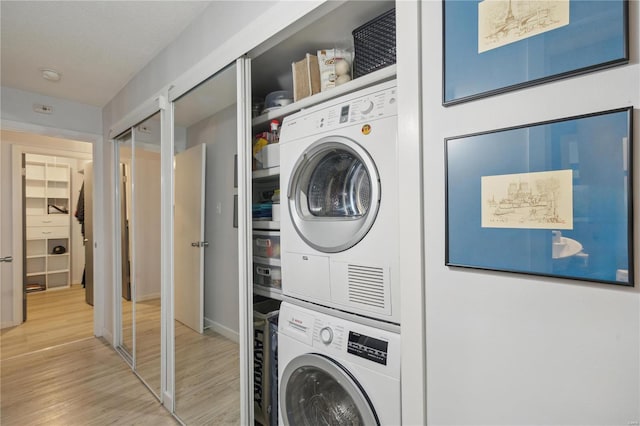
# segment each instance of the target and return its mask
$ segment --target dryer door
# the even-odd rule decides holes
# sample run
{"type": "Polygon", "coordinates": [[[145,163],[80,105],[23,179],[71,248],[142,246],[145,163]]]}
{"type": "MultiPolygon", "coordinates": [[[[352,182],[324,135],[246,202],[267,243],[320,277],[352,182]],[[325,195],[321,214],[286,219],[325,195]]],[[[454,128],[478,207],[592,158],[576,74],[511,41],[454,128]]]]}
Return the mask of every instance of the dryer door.
{"type": "Polygon", "coordinates": [[[293,168],[287,194],[290,218],[298,234],[308,245],[321,252],[332,253],[343,251],[357,244],[366,234],[374,223],[379,208],[381,192],[380,180],[375,164],[365,149],[351,139],[339,136],[328,136],[313,143],[302,155],[293,168]]]}
{"type": "Polygon", "coordinates": [[[285,425],[381,425],[367,395],[353,376],[339,364],[331,359],[319,354],[304,354],[293,359],[285,368],[280,385],[280,399],[282,419],[285,425]]]}

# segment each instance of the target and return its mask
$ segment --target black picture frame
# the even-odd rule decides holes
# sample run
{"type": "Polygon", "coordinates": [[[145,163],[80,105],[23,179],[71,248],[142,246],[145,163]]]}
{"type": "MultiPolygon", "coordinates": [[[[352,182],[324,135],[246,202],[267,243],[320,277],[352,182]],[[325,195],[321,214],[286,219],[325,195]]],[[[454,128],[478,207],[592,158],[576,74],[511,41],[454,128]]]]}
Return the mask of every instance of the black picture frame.
{"type": "Polygon", "coordinates": [[[628,25],[628,0],[537,0],[533,2],[462,0],[443,0],[443,105],[448,106],[597,70],[628,63],[629,59],[628,25]]]}
{"type": "Polygon", "coordinates": [[[445,264],[449,266],[520,273],[630,286],[634,286],[633,239],[632,106],[619,109],[449,138],[445,139],[446,193],[446,231],[445,264]]]}

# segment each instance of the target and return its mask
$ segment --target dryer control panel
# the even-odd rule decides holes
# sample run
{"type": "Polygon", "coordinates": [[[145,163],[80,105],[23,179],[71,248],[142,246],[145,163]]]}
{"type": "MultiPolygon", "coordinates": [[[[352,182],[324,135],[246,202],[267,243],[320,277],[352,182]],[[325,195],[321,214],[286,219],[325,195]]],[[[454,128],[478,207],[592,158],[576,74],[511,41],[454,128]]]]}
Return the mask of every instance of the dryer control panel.
{"type": "Polygon", "coordinates": [[[319,134],[325,131],[330,131],[347,126],[361,124],[383,118],[397,115],[397,91],[395,81],[390,81],[362,90],[360,96],[349,94],[286,117],[282,124],[280,144],[311,134],[319,134]]]}
{"type": "Polygon", "coordinates": [[[313,126],[315,130],[332,129],[339,127],[342,125],[355,124],[365,121],[388,116],[395,115],[396,111],[396,88],[389,89],[377,92],[331,107],[317,113],[314,118],[313,126]]]}

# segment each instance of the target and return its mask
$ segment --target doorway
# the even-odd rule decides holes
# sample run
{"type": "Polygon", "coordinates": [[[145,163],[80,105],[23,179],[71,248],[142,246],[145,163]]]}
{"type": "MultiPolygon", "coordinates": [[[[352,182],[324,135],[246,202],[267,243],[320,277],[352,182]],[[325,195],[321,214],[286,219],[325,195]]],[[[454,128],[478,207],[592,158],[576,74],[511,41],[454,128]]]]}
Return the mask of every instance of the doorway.
{"type": "MultiPolygon", "coordinates": [[[[94,314],[92,306],[87,303],[86,275],[83,283],[85,264],[85,240],[93,237],[82,233],[82,225],[75,216],[85,176],[81,173],[92,160],[92,143],[55,138],[41,135],[2,130],[3,163],[9,173],[3,176],[2,186],[10,189],[12,196],[3,216],[5,232],[9,224],[10,234],[2,233],[6,240],[11,241],[13,261],[9,268],[3,270],[3,294],[11,293],[11,321],[3,317],[1,337],[3,348],[3,359],[94,336],[94,314]]],[[[84,211],[91,213],[92,204],[90,200],[84,211]]],[[[92,228],[85,223],[85,231],[92,228]]]]}

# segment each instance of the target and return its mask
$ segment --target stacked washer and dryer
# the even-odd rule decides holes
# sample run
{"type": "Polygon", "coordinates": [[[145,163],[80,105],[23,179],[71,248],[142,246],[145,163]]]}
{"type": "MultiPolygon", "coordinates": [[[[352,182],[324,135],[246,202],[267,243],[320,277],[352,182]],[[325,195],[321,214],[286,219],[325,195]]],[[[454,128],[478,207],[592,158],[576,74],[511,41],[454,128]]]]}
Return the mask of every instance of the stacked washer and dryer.
{"type": "Polygon", "coordinates": [[[281,128],[280,142],[282,210],[281,225],[281,253],[283,302],[280,308],[278,341],[279,423],[286,425],[346,424],[388,425],[401,423],[400,368],[400,293],[398,272],[397,131],[396,84],[394,80],[354,92],[286,117],[281,128]]]}

